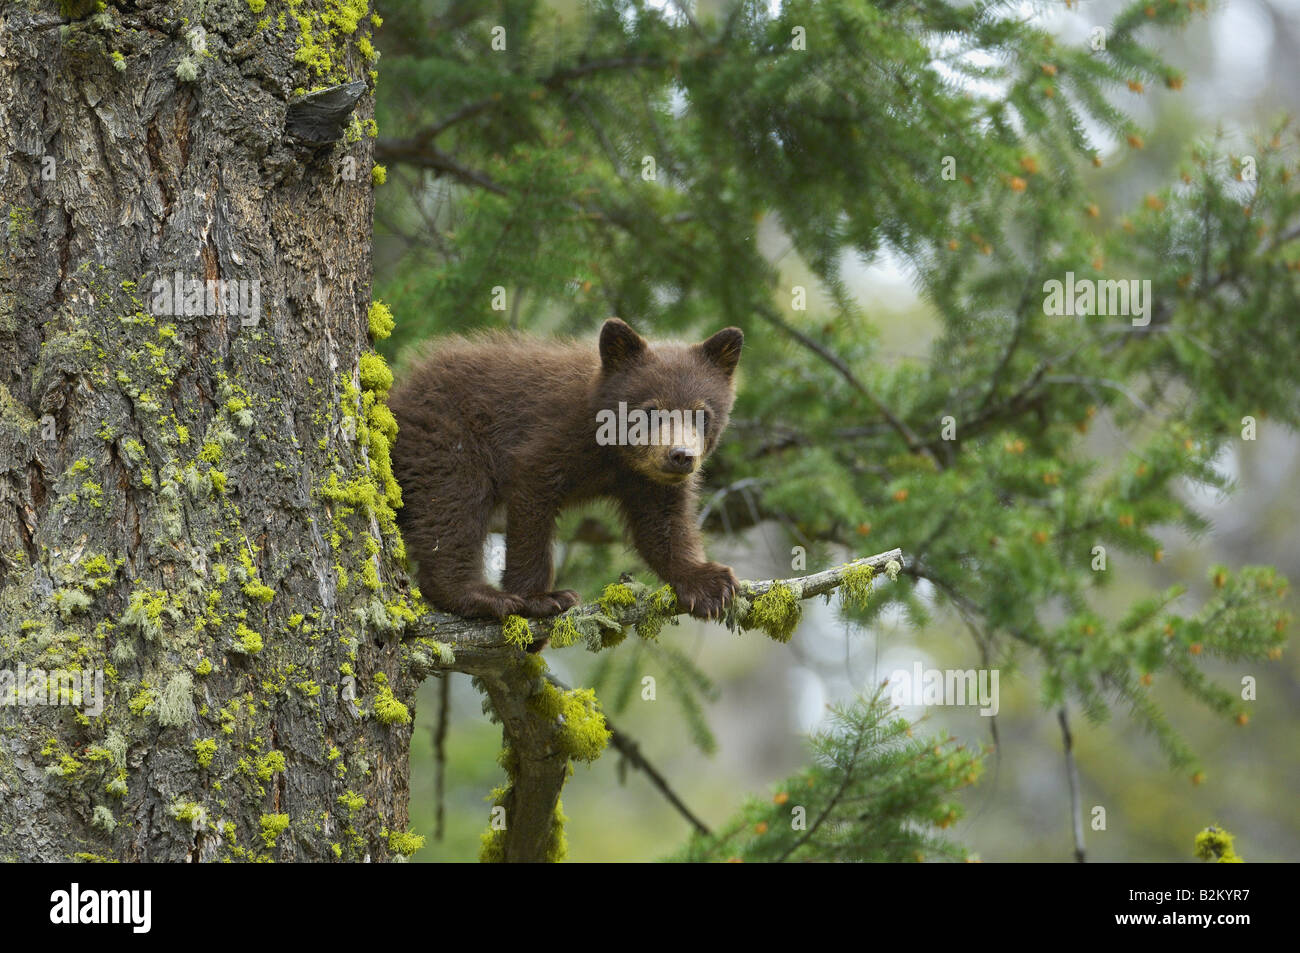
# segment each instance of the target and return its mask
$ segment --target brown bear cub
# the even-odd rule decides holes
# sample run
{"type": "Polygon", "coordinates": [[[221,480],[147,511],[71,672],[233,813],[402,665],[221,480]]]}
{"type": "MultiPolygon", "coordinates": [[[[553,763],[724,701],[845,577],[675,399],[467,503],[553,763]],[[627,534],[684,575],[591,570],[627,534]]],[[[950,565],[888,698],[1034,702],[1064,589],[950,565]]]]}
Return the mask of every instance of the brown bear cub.
{"type": "Polygon", "coordinates": [[[441,609],[467,617],[550,616],[579,603],[577,592],[553,589],[552,539],[558,513],[567,505],[603,497],[617,502],[638,552],[653,571],[674,587],[680,604],[698,618],[718,618],[738,587],[731,568],[705,559],[697,524],[696,495],[700,468],[728,423],[743,333],[728,327],[699,344],[649,343],[621,320],[609,319],[602,328],[598,350],[580,342],[547,342],[500,332],[475,337],[440,339],[409,367],[389,399],[400,428],[392,455],[405,506],[398,513],[405,542],[419,564],[418,581],[425,598],[441,609]],[[506,518],[506,561],[501,590],[483,581],[483,549],[492,513],[502,504],[506,518]]]}

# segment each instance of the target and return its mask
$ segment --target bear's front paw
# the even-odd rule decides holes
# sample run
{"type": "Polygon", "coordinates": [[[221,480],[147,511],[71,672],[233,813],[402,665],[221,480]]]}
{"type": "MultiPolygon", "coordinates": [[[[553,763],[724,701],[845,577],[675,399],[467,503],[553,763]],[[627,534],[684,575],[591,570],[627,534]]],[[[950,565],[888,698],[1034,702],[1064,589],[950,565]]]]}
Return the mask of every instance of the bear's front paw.
{"type": "Polygon", "coordinates": [[[679,605],[697,618],[708,619],[721,618],[726,606],[734,597],[739,587],[738,581],[730,566],[709,562],[693,567],[673,582],[679,605]]]}
{"type": "Polygon", "coordinates": [[[550,592],[536,593],[522,597],[524,604],[521,614],[528,617],[541,618],[557,615],[580,603],[581,599],[580,595],[572,590],[559,590],[550,592]]]}

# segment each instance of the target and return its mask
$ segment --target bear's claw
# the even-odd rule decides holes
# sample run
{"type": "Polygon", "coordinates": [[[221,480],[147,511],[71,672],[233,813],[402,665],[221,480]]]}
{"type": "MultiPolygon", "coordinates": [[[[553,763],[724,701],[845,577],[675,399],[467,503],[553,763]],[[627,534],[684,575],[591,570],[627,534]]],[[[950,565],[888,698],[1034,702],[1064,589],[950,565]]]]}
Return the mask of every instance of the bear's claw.
{"type": "Polygon", "coordinates": [[[701,564],[673,583],[679,604],[695,617],[708,620],[722,619],[727,606],[738,592],[739,582],[729,566],[711,562],[701,564]]]}

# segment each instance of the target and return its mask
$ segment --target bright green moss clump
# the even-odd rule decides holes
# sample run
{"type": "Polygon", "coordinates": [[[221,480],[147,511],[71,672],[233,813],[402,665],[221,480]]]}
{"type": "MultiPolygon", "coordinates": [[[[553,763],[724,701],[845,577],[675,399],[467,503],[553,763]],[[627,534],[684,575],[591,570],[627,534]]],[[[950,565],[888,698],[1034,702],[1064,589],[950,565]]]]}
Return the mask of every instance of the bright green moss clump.
{"type": "Polygon", "coordinates": [[[288,814],[263,814],[260,819],[261,835],[265,844],[269,848],[274,847],[280,834],[288,828],[290,821],[288,814]]]}
{"type": "Polygon", "coordinates": [[[563,692],[546,681],[539,692],[528,702],[541,717],[560,720],[558,735],[560,748],[570,758],[587,762],[595,761],[604,750],[611,736],[593,689],[574,689],[563,692]]]}
{"type": "Polygon", "coordinates": [[[251,655],[256,655],[264,649],[264,643],[260,633],[250,629],[242,623],[238,623],[236,631],[236,639],[235,650],[251,655]]]}
{"type": "MultiPolygon", "coordinates": [[[[368,313],[368,324],[371,337],[376,340],[386,339],[390,336],[395,326],[395,322],[390,308],[381,301],[375,299],[370,306],[368,313]]],[[[384,170],[384,166],[376,165],[372,171],[372,177],[375,170],[384,170]]],[[[386,176],[386,171],[378,177],[381,183],[386,176]]]]}
{"type": "Polygon", "coordinates": [[[1236,854],[1233,844],[1235,837],[1222,828],[1211,826],[1198,833],[1195,838],[1195,855],[1204,862],[1213,860],[1219,863],[1243,863],[1242,859],[1236,854]]]}
{"type": "Polygon", "coordinates": [[[195,741],[193,745],[196,755],[197,764],[201,768],[206,768],[210,766],[214,758],[217,748],[217,744],[214,739],[208,738],[195,741]]]}
{"type": "Polygon", "coordinates": [[[274,598],[274,590],[267,586],[255,580],[251,580],[242,584],[242,591],[251,599],[264,603],[269,603],[274,598]]]}
{"type": "Polygon", "coordinates": [[[567,840],[564,831],[567,818],[562,811],[562,800],[558,798],[553,816],[546,858],[547,862],[554,863],[561,863],[567,857],[567,840]]]}
{"type": "Polygon", "coordinates": [[[840,592],[844,604],[857,608],[862,608],[866,606],[872,587],[874,570],[868,565],[846,567],[843,571],[840,592]]]}
{"type": "Polygon", "coordinates": [[[529,623],[522,616],[514,615],[508,615],[502,624],[502,636],[508,643],[524,650],[533,643],[534,637],[529,623]]]}
{"type": "Polygon", "coordinates": [[[393,385],[393,376],[382,356],[372,353],[366,353],[361,356],[359,363],[359,378],[362,388],[367,390],[388,391],[393,385]]]}
{"type": "Polygon", "coordinates": [[[384,685],[377,692],[373,707],[376,718],[383,724],[407,724],[412,720],[408,707],[397,699],[389,686],[384,685]]]}
{"type": "Polygon", "coordinates": [[[581,638],[582,634],[569,615],[565,614],[558,617],[552,622],[549,634],[550,645],[555,648],[567,647],[574,644],[581,638]]]}
{"type": "Polygon", "coordinates": [[[676,595],[672,587],[665,585],[651,594],[648,598],[645,608],[645,616],[634,625],[640,638],[652,640],[657,638],[664,625],[675,616],[678,606],[676,595]]]}
{"type": "Polygon", "coordinates": [[[401,856],[408,857],[424,846],[425,840],[423,836],[408,832],[389,831],[388,840],[390,849],[401,856]]]}
{"type": "Polygon", "coordinates": [[[801,606],[796,593],[787,584],[775,583],[769,590],[754,600],[748,619],[743,621],[746,627],[761,629],[770,637],[779,642],[788,642],[792,636],[801,616],[801,606]]]}
{"type": "Polygon", "coordinates": [[[634,607],[636,603],[636,594],[629,585],[622,583],[613,583],[606,586],[597,602],[601,609],[608,614],[614,615],[617,609],[634,607]]]}
{"type": "Polygon", "coordinates": [[[479,856],[480,863],[501,863],[505,862],[504,846],[505,830],[490,828],[481,834],[479,856]]]}

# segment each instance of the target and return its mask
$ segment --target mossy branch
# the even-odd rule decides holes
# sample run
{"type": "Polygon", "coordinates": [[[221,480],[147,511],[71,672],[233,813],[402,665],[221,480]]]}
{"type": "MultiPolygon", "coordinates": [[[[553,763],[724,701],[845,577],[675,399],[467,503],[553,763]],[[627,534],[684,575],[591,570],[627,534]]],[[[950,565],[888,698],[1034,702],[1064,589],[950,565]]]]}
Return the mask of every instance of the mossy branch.
{"type": "MultiPolygon", "coordinates": [[[[684,611],[670,586],[654,589],[626,578],[605,588],[600,598],[547,621],[530,623],[516,616],[502,623],[431,613],[407,630],[417,637],[408,644],[412,669],[418,677],[456,671],[476,676],[503,727],[503,761],[509,779],[495,800],[505,822],[484,836],[483,859],[531,863],[564,857],[563,819],[558,800],[573,759],[592,761],[609,742],[649,773],[659,788],[671,795],[671,789],[639,757],[635,744],[612,733],[592,693],[558,689],[540,655],[526,651],[544,638],[555,648],[583,640],[595,651],[623,640],[630,629],[650,640],[684,611]]],[[[902,567],[902,550],[895,549],[803,577],[743,582],[723,621],[732,629],[761,629],[777,641],[788,641],[799,621],[802,600],[839,591],[848,604],[865,605],[875,575],[883,570],[893,578],[902,567]]],[[[673,795],[669,798],[700,830],[704,827],[673,795]]]]}
{"type": "MultiPolygon", "coordinates": [[[[722,620],[730,629],[761,630],[780,641],[788,641],[800,617],[799,602],[839,590],[849,603],[865,603],[873,577],[883,571],[892,575],[890,563],[902,568],[903,550],[896,548],[806,576],[752,581],[742,579],[740,591],[722,620]]],[[[549,639],[551,647],[563,647],[582,639],[592,648],[606,647],[622,640],[630,629],[647,638],[654,638],[665,624],[686,613],[669,587],[654,589],[629,580],[608,585],[599,599],[573,608],[553,619],[530,622],[528,631],[533,639],[549,639]]],[[[416,673],[423,678],[441,671],[457,671],[476,676],[498,672],[508,660],[517,659],[529,636],[514,616],[504,625],[490,620],[473,620],[436,612],[423,617],[419,626],[408,629],[408,634],[430,636],[446,649],[437,657],[422,657],[416,661],[416,673]]]]}

